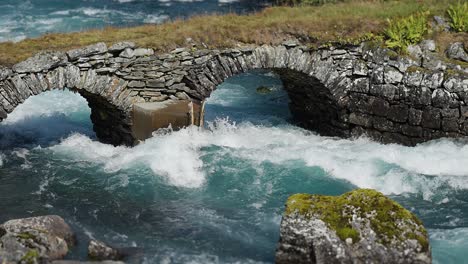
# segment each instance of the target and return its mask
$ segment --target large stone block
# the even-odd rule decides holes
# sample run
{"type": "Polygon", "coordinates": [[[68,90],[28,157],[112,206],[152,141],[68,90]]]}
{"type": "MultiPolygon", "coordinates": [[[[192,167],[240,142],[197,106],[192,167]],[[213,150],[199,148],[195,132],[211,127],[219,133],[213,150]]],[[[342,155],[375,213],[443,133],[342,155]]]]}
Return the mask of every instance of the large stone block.
{"type": "Polygon", "coordinates": [[[409,109],[407,105],[399,104],[401,105],[393,105],[391,106],[387,116],[387,118],[393,121],[402,123],[407,121],[408,117],[409,109]]]}
{"type": "Polygon", "coordinates": [[[99,43],[87,46],[86,47],[77,49],[71,50],[67,52],[68,58],[72,61],[76,60],[81,57],[88,57],[94,55],[106,53],[108,51],[107,46],[105,43],[101,42],[99,43]]]}
{"type": "Polygon", "coordinates": [[[65,53],[56,51],[57,52],[41,52],[32,57],[13,66],[13,71],[19,73],[36,73],[46,71],[66,64],[68,61],[67,57],[65,53]]]}
{"type": "Polygon", "coordinates": [[[336,197],[316,195],[298,194],[291,196],[286,203],[286,209],[281,222],[280,238],[276,253],[275,264],[287,264],[294,263],[301,264],[312,263],[321,264],[366,263],[416,263],[420,264],[431,263],[431,255],[428,235],[421,221],[413,214],[380,193],[373,190],[360,189],[336,197]]]}
{"type": "Polygon", "coordinates": [[[176,130],[185,127],[192,125],[196,125],[198,126],[203,125],[204,103],[193,102],[189,100],[167,100],[162,102],[144,103],[137,103],[133,105],[133,125],[132,130],[134,137],[138,140],[144,140],[150,138],[153,132],[160,129],[169,127],[176,130]]]}
{"type": "Polygon", "coordinates": [[[436,129],[440,129],[441,127],[441,117],[440,110],[435,108],[428,108],[423,111],[421,125],[426,128],[436,129]]]}

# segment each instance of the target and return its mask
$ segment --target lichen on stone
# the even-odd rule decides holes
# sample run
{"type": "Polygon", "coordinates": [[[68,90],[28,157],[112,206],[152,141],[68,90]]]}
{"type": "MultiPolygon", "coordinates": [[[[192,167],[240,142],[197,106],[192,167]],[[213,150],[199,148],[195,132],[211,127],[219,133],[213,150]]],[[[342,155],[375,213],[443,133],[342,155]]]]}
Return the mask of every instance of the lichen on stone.
{"type": "Polygon", "coordinates": [[[21,259],[21,261],[26,263],[28,264],[37,263],[38,258],[40,257],[38,251],[34,249],[30,249],[21,259]]]}
{"type": "Polygon", "coordinates": [[[339,238],[344,241],[349,237],[355,242],[359,241],[362,235],[358,222],[363,219],[367,219],[371,229],[375,232],[379,243],[386,245],[405,241],[411,239],[418,241],[422,248],[423,253],[429,250],[428,235],[421,222],[417,217],[397,203],[386,197],[382,194],[374,190],[366,189],[359,189],[344,194],[340,196],[329,196],[305,194],[297,194],[290,196],[286,204],[286,214],[288,215],[296,213],[308,218],[316,217],[326,223],[330,229],[334,230],[339,238]]]}

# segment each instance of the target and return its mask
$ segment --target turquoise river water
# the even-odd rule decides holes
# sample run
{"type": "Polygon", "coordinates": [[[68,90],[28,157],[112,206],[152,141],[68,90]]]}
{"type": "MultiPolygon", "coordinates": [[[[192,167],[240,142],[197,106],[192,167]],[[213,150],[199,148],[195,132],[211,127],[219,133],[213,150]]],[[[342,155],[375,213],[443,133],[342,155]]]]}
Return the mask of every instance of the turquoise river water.
{"type": "Polygon", "coordinates": [[[87,239],[96,238],[119,247],[136,247],[140,250],[135,261],[143,263],[272,263],[279,234],[279,226],[284,203],[289,195],[300,192],[337,195],[356,188],[374,188],[393,198],[419,216],[429,230],[435,263],[467,263],[466,252],[468,245],[468,144],[445,139],[410,147],[394,145],[382,145],[365,139],[347,140],[323,137],[289,124],[288,98],[279,79],[270,72],[251,72],[230,79],[219,87],[207,102],[206,128],[190,127],[175,132],[164,131],[134,148],[116,147],[99,143],[95,138],[89,117],[90,111],[84,98],[68,91],[51,91],[31,98],[17,108],[0,126],[0,222],[13,218],[49,214],[60,214],[73,226],[81,242],[68,258],[85,258],[87,239]],[[263,95],[256,92],[258,85],[266,85],[274,90],[269,94],[263,95]]]}
{"type": "MultiPolygon", "coordinates": [[[[344,140],[319,136],[289,123],[288,99],[278,78],[269,72],[251,72],[230,79],[219,87],[208,101],[205,128],[189,127],[175,132],[163,131],[134,148],[115,147],[99,143],[96,139],[89,116],[90,111],[84,98],[67,90],[47,92],[29,99],[0,124],[0,223],[12,218],[49,214],[58,214],[65,218],[77,233],[80,242],[67,258],[86,259],[87,239],[96,238],[118,247],[134,247],[139,249],[132,262],[139,263],[272,263],[285,201],[289,195],[300,192],[337,195],[356,188],[374,188],[393,198],[420,217],[429,231],[435,264],[467,263],[468,235],[468,143],[445,139],[410,147],[378,144],[367,139],[344,140]],[[261,85],[272,87],[273,91],[267,95],[256,94],[256,88],[261,85]]],[[[274,1],[222,0],[0,0],[0,41],[16,41],[50,32],[66,32],[110,26],[127,26],[162,22],[174,18],[216,12],[249,12],[257,10],[274,1]]]]}

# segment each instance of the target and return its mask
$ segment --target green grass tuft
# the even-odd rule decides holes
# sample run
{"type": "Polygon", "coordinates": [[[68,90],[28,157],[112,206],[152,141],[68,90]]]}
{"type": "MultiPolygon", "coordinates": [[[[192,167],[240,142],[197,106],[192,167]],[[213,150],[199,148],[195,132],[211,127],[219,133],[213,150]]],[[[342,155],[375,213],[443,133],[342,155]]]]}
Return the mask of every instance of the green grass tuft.
{"type": "MultiPolygon", "coordinates": [[[[104,41],[108,45],[121,41],[133,41],[140,47],[152,48],[158,53],[166,52],[178,47],[186,47],[191,49],[193,44],[200,48],[206,46],[210,48],[231,48],[240,45],[251,44],[260,45],[264,44],[279,45],[285,40],[295,38],[312,47],[320,47],[329,43],[354,44],[369,40],[373,41],[382,39],[383,33],[388,25],[386,21],[408,16],[426,10],[432,14],[444,14],[450,4],[454,4],[458,0],[426,0],[422,1],[408,0],[346,0],[342,1],[323,1],[324,5],[301,5],[293,7],[271,7],[254,14],[242,15],[234,14],[195,16],[185,20],[179,19],[159,25],[149,24],[136,27],[113,27],[70,33],[55,33],[47,34],[37,38],[26,39],[17,43],[8,42],[0,43],[0,65],[10,66],[43,50],[56,50],[65,51],[104,41]],[[190,43],[185,40],[192,39],[190,43]]],[[[443,38],[449,42],[455,33],[451,33],[443,38]]],[[[457,33],[459,38],[466,39],[466,33],[457,33]]]]}
{"type": "Polygon", "coordinates": [[[422,12],[405,18],[394,20],[388,20],[389,22],[388,28],[384,32],[386,39],[386,44],[389,48],[393,48],[398,50],[405,51],[408,46],[416,44],[423,40],[429,29],[427,20],[428,14],[427,12],[422,12]]]}
{"type": "Polygon", "coordinates": [[[457,32],[468,32],[468,2],[459,2],[457,3],[452,5],[448,8],[447,13],[450,19],[450,25],[453,30],[457,32]]]}

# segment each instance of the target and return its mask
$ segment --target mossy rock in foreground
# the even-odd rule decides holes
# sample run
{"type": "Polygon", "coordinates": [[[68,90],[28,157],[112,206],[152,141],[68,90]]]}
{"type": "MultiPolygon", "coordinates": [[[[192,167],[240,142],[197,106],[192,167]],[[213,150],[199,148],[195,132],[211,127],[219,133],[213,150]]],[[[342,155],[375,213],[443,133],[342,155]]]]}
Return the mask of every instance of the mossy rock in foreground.
{"type": "Polygon", "coordinates": [[[305,194],[295,194],[288,198],[281,226],[280,240],[276,255],[276,263],[431,263],[431,255],[427,233],[421,221],[413,214],[394,201],[374,190],[364,189],[358,189],[339,196],[328,196],[305,194]]]}

